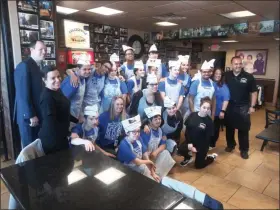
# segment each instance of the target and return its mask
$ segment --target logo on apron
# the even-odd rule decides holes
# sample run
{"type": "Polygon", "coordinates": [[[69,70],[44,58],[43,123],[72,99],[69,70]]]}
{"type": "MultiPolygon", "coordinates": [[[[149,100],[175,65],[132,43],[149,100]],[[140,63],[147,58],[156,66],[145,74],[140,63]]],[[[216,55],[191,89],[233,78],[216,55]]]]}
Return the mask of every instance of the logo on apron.
{"type": "Polygon", "coordinates": [[[199,129],[200,128],[204,130],[206,128],[206,124],[202,123],[200,123],[199,125],[199,129]]]}
{"type": "Polygon", "coordinates": [[[241,78],[240,83],[247,83],[247,79],[245,78],[241,78]]]}

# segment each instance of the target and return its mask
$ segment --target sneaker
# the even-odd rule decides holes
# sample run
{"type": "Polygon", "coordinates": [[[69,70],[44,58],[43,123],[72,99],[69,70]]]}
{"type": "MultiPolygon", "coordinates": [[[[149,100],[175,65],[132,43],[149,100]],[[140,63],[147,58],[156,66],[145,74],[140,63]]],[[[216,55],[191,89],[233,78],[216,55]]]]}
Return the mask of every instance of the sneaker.
{"type": "Polygon", "coordinates": [[[248,159],[249,157],[248,152],[246,151],[241,151],[240,153],[242,158],[244,159],[248,159]]]}
{"type": "Polygon", "coordinates": [[[227,152],[231,152],[236,148],[234,147],[226,147],[225,150],[227,152]]]}
{"type": "Polygon", "coordinates": [[[218,156],[218,155],[219,154],[213,153],[209,155],[206,156],[208,157],[212,157],[215,161],[216,159],[218,156]]]}
{"type": "Polygon", "coordinates": [[[180,164],[180,166],[186,166],[191,163],[193,162],[193,158],[192,157],[188,159],[185,158],[180,164]]]}

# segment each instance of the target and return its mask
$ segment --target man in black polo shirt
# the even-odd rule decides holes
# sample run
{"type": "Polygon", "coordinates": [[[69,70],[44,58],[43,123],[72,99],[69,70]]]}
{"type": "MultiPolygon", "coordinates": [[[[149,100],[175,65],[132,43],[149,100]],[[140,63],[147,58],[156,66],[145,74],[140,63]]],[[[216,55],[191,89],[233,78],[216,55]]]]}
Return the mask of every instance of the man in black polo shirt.
{"type": "Polygon", "coordinates": [[[227,128],[226,129],[226,134],[227,146],[225,151],[230,152],[234,150],[236,143],[234,137],[235,129],[238,129],[238,133],[239,147],[242,159],[248,159],[249,141],[249,132],[251,124],[250,119],[250,114],[255,112],[255,106],[257,98],[257,91],[256,82],[253,76],[242,69],[242,61],[240,57],[237,56],[232,58],[231,62],[232,66],[232,71],[226,72],[225,77],[225,81],[228,86],[230,93],[230,100],[226,111],[226,115],[225,120],[227,128]]]}

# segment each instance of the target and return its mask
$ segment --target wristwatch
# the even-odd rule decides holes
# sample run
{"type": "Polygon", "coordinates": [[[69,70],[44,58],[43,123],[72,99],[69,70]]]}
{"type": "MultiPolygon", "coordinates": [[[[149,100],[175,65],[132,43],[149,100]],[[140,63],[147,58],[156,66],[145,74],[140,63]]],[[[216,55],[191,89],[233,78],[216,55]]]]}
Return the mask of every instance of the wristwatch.
{"type": "Polygon", "coordinates": [[[253,108],[255,109],[256,107],[256,105],[250,107],[253,108]]]}

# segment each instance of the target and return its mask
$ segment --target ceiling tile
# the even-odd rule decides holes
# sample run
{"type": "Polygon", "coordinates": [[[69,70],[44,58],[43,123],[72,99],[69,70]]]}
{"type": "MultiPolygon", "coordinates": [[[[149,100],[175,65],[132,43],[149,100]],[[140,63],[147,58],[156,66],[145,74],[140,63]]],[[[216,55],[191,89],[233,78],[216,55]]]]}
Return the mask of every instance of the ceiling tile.
{"type": "Polygon", "coordinates": [[[212,13],[219,14],[223,14],[232,12],[243,11],[244,9],[245,8],[235,3],[231,3],[229,4],[216,6],[212,7],[204,8],[204,10],[205,10],[212,13]]]}
{"type": "Polygon", "coordinates": [[[111,3],[113,3],[116,1],[80,1],[82,2],[74,1],[60,1],[56,4],[59,6],[61,6],[75,9],[80,10],[86,10],[98,7],[107,5],[111,3]]]}
{"type": "Polygon", "coordinates": [[[187,3],[197,7],[198,8],[205,8],[215,6],[222,5],[226,5],[230,3],[232,3],[232,1],[187,1],[187,3]]]}

